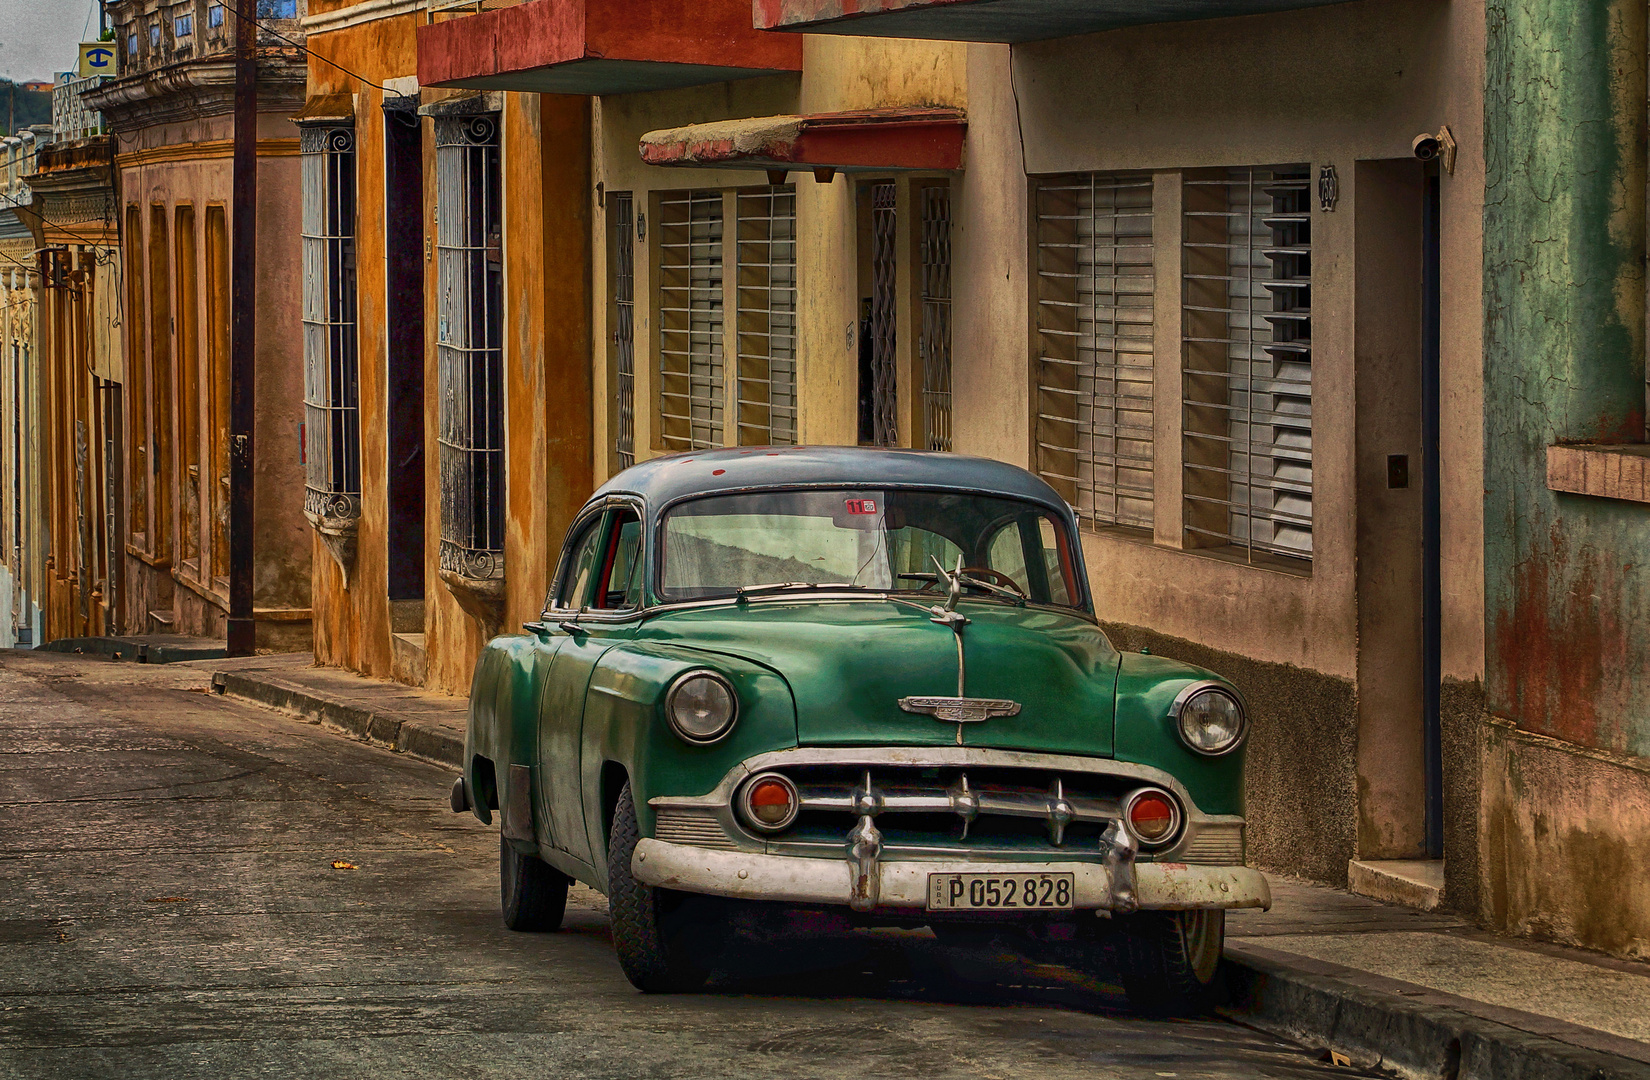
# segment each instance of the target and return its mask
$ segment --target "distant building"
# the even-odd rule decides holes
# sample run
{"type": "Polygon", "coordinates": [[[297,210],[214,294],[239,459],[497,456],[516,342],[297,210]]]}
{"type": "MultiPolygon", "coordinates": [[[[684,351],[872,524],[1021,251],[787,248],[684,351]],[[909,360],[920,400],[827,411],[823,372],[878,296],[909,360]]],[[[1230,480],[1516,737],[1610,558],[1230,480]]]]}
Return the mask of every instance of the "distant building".
{"type": "MultiPolygon", "coordinates": [[[[203,0],[181,4],[120,0],[106,6],[121,59],[121,76],[81,95],[116,138],[121,243],[124,266],[124,520],[119,548],[125,575],[119,622],[124,631],[225,637],[229,602],[229,456],[231,191],[235,36],[242,24],[224,4],[203,0]]],[[[298,132],[289,119],[304,101],[304,63],[300,49],[271,34],[259,36],[257,417],[255,430],[254,617],[259,649],[306,649],[310,642],[310,546],[303,518],[303,411],[298,132]]],[[[301,42],[301,3],[258,4],[259,16],[283,37],[301,42]]]]}

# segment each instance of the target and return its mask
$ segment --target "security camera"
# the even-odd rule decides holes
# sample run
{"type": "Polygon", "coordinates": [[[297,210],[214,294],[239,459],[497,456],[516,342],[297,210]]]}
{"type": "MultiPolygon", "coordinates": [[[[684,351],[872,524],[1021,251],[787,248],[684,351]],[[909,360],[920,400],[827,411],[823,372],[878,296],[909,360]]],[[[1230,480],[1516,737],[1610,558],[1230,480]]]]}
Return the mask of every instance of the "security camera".
{"type": "Polygon", "coordinates": [[[1440,139],[1437,135],[1430,133],[1423,133],[1416,136],[1412,142],[1412,152],[1415,158],[1421,161],[1432,161],[1439,156],[1441,149],[1440,139]]]}

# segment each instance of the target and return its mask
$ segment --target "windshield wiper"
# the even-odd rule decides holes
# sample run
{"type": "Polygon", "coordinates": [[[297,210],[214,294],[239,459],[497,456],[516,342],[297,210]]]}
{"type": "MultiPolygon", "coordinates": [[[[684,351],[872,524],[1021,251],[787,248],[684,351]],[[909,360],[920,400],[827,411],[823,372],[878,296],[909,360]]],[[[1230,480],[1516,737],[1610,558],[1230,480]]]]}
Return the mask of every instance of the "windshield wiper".
{"type": "MultiPolygon", "coordinates": [[[[1004,597],[1020,606],[1025,606],[1027,598],[1015,591],[978,578],[964,570],[947,571],[947,580],[952,575],[956,575],[961,586],[974,588],[1004,597]]],[[[932,584],[939,584],[941,575],[933,573],[899,573],[897,578],[921,581],[932,584]]]]}

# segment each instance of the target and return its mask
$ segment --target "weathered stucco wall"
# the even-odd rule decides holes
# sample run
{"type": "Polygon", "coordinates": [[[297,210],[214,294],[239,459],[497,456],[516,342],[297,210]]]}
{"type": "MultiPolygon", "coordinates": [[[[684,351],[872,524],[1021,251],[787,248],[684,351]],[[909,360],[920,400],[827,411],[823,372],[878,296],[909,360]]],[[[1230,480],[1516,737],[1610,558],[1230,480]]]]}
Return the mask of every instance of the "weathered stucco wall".
{"type": "Polygon", "coordinates": [[[1545,447],[1556,442],[1643,441],[1645,391],[1645,11],[1642,3],[1532,0],[1492,3],[1486,124],[1487,152],[1485,287],[1487,598],[1492,644],[1488,674],[1489,708],[1526,728],[1586,746],[1650,755],[1650,675],[1644,643],[1650,636],[1650,565],[1644,557],[1650,518],[1640,505],[1550,492],[1545,479],[1545,447]]]}
{"type": "MultiPolygon", "coordinates": [[[[225,633],[228,603],[227,561],[211,566],[214,515],[227,512],[227,497],[212,461],[215,425],[209,381],[214,334],[227,334],[213,323],[209,207],[223,208],[225,249],[232,252],[232,117],[219,115],[151,125],[118,136],[122,208],[137,208],[141,235],[122,237],[125,245],[137,244],[145,263],[141,297],[147,307],[155,296],[148,263],[153,209],[165,211],[168,323],[166,355],[148,356],[148,393],[154,393],[157,365],[166,365],[169,399],[150,403],[165,419],[172,440],[168,471],[154,476],[149,509],[153,532],[142,551],[127,546],[125,623],[131,632],[171,632],[220,637],[225,633]],[[178,462],[184,432],[197,434],[200,496],[191,542],[201,554],[186,560],[182,509],[188,503],[178,462]],[[193,207],[194,295],[184,295],[179,284],[178,207],[193,207]],[[199,382],[195,416],[185,424],[183,349],[193,349],[199,382]],[[165,628],[148,617],[151,610],[172,610],[174,623],[165,628]],[[182,320],[184,304],[193,310],[192,322],[182,320]],[[186,341],[184,331],[193,327],[193,342],[186,341]]],[[[259,649],[307,649],[311,633],[310,543],[303,515],[303,469],[299,439],[303,415],[301,309],[300,192],[296,129],[286,115],[259,113],[258,257],[255,373],[258,408],[255,420],[254,614],[259,649]]],[[[227,394],[228,355],[222,357],[220,394],[227,394]]],[[[133,491],[132,461],[126,460],[126,493],[133,491]]],[[[143,403],[127,399],[129,433],[131,410],[143,403]]],[[[158,432],[153,415],[148,429],[152,440],[158,432]]],[[[131,532],[145,532],[144,524],[132,522],[131,532]]],[[[228,320],[228,303],[221,304],[221,319],[228,320]]]]}
{"type": "Polygon", "coordinates": [[[1640,441],[1644,430],[1646,12],[1643,3],[1570,0],[1491,0],[1489,14],[1484,285],[1485,364],[1487,708],[1498,721],[1483,733],[1482,911],[1489,924],[1636,956],[1650,954],[1650,805],[1650,679],[1645,642],[1650,639],[1650,516],[1642,505],[1552,492],[1545,485],[1546,446],[1571,441],[1640,441]]]}
{"type": "MultiPolygon", "coordinates": [[[[396,314],[388,310],[385,231],[385,134],[382,102],[388,95],[311,56],[309,63],[308,95],[352,94],[356,118],[357,227],[356,234],[359,433],[362,492],[355,561],[348,581],[320,539],[311,532],[315,612],[313,648],[317,661],[388,679],[394,672],[388,588],[387,535],[388,513],[387,404],[388,322],[396,314]]],[[[323,33],[311,33],[307,41],[314,51],[378,84],[413,74],[416,64],[414,33],[422,14],[407,14],[323,33]]],[[[423,461],[433,461],[434,443],[427,441],[423,461]]],[[[440,584],[426,576],[426,592],[440,584]]],[[[427,263],[426,275],[433,274],[433,263],[427,263]]]]}
{"type": "MultiPolygon", "coordinates": [[[[1443,178],[1442,399],[1444,672],[1470,686],[1483,672],[1482,467],[1482,7],[1472,3],[1441,5],[1423,0],[1360,0],[1287,14],[1166,24],[1017,46],[973,45],[969,60],[969,137],[956,234],[954,388],[956,449],[1033,464],[1028,357],[1036,350],[1027,176],[1080,171],[1149,170],[1157,196],[1157,499],[1162,509],[1154,536],[1086,533],[1085,551],[1099,611],[1122,639],[1208,664],[1243,681],[1257,716],[1250,762],[1251,856],[1264,865],[1333,882],[1345,881],[1346,859],[1359,854],[1359,780],[1375,779],[1364,840],[1377,857],[1417,837],[1422,807],[1410,804],[1404,821],[1387,820],[1419,780],[1420,710],[1394,720],[1379,694],[1360,695],[1360,679],[1375,690],[1415,672],[1360,653],[1360,626],[1381,627],[1395,642],[1420,592],[1387,574],[1360,575],[1356,540],[1360,498],[1379,529],[1369,461],[1411,448],[1410,435],[1359,422],[1359,409],[1399,408],[1381,397],[1399,358],[1359,337],[1359,324],[1383,317],[1369,306],[1380,290],[1359,290],[1359,266],[1383,267],[1362,248],[1390,242],[1381,232],[1419,226],[1386,220],[1392,192],[1373,214],[1361,210],[1357,162],[1385,160],[1417,172],[1409,141],[1447,122],[1460,146],[1454,173],[1443,178]],[[1314,559],[1308,573],[1284,573],[1180,550],[1180,389],[1179,189],[1181,169],[1295,162],[1337,166],[1339,204],[1313,216],[1314,559]],[[1261,59],[1281,52],[1310,59],[1285,69],[1261,59]],[[1360,754],[1373,765],[1367,778],[1354,768],[1360,754]]],[[[1476,819],[1458,820],[1475,803],[1478,777],[1474,768],[1449,768],[1447,822],[1457,843],[1476,843],[1476,819]]],[[[1403,495],[1419,505],[1419,484],[1403,495]]]]}

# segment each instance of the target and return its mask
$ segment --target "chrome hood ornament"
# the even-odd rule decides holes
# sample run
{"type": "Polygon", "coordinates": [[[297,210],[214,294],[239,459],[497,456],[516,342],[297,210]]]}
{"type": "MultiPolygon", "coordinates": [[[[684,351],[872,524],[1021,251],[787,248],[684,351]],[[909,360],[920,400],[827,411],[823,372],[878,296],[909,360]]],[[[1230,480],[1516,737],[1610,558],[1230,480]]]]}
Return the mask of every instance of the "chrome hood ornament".
{"type": "Polygon", "coordinates": [[[932,622],[947,626],[953,631],[957,647],[958,663],[957,695],[953,697],[910,696],[899,699],[900,709],[910,713],[931,715],[943,722],[957,723],[957,745],[963,745],[963,724],[983,721],[992,717],[1013,716],[1021,712],[1021,703],[1006,699],[969,698],[965,694],[965,661],[963,645],[963,628],[970,620],[954,609],[961,595],[962,558],[959,554],[954,570],[948,571],[931,555],[939,578],[946,584],[948,592],[946,604],[931,606],[932,622]]]}

